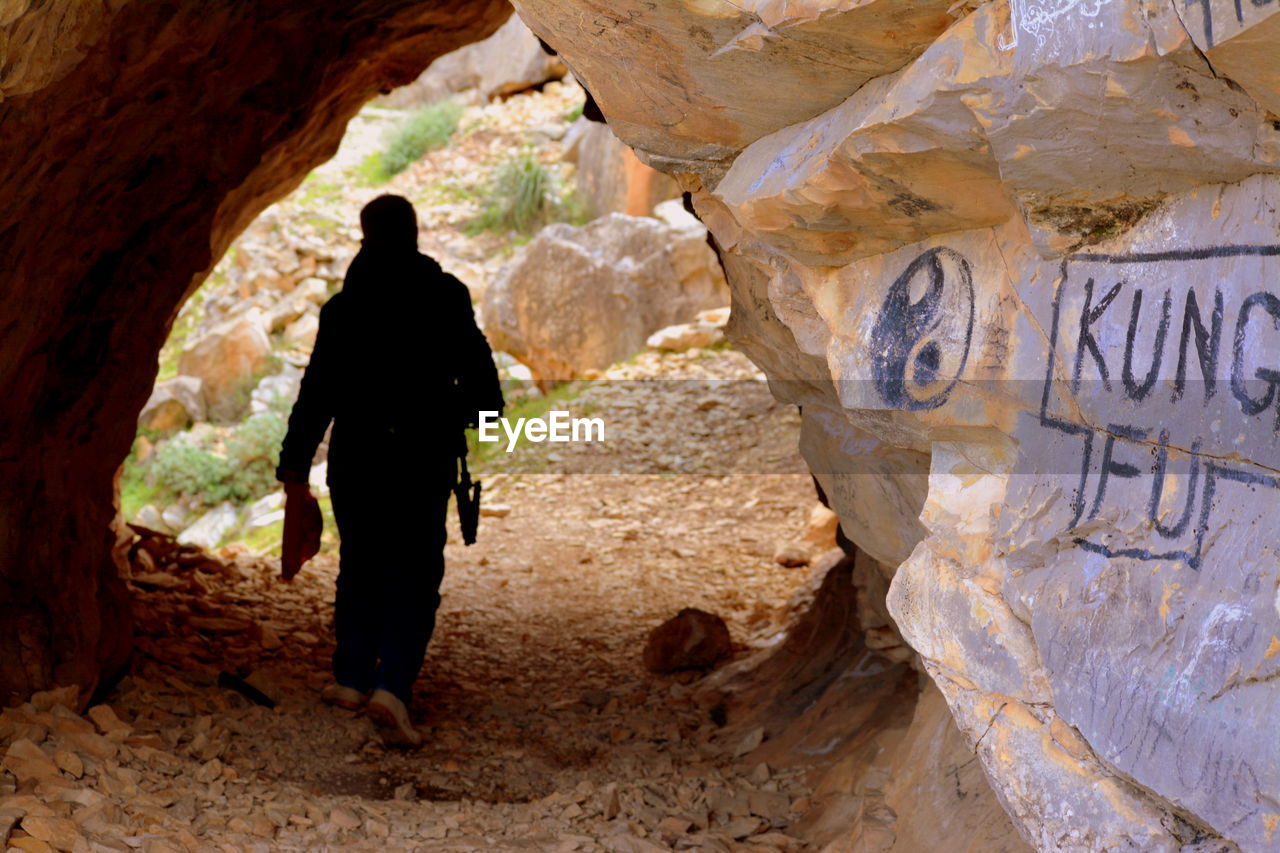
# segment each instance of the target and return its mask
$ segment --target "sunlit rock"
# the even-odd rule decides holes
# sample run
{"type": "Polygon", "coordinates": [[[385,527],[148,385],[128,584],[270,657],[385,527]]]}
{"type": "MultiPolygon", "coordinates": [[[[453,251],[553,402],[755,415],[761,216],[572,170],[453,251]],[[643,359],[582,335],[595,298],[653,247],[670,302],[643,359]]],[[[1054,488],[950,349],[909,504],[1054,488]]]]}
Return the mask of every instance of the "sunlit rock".
{"type": "Polygon", "coordinates": [[[684,162],[683,171],[717,171],[747,144],[780,128],[811,117],[844,100],[872,78],[898,69],[915,57],[954,20],[947,12],[952,3],[926,0],[904,3],[891,0],[781,3],[770,0],[735,3],[719,0],[672,4],[618,3],[562,3],[557,0],[522,0],[514,5],[532,30],[551,44],[593,95],[621,139],[659,163],[684,162]]]}
{"type": "Polygon", "coordinates": [[[632,149],[616,137],[607,125],[579,117],[566,135],[564,159],[576,165],[575,176],[577,192],[591,216],[601,216],[613,212],[639,216],[648,216],[659,202],[680,196],[680,187],[671,176],[655,170],[638,159],[632,149]]]}
{"type": "Polygon", "coordinates": [[[659,329],[693,319],[697,312],[722,306],[729,296],[717,259],[705,242],[706,230],[696,222],[678,228],[652,219],[613,214],[581,227],[562,224],[547,227],[505,268],[483,297],[483,323],[492,345],[524,362],[537,380],[567,380],[626,359],[645,348],[647,338],[659,329]]]}
{"type": "Polygon", "coordinates": [[[565,76],[564,66],[557,58],[546,53],[533,35],[517,16],[512,16],[497,32],[482,41],[467,45],[435,60],[421,76],[410,85],[399,88],[377,102],[383,106],[406,109],[428,105],[458,94],[482,101],[520,91],[565,76]]]}
{"type": "Polygon", "coordinates": [[[207,549],[215,548],[231,530],[239,523],[239,512],[229,501],[207,511],[178,535],[177,540],[180,544],[191,544],[207,549]]]}
{"type": "Polygon", "coordinates": [[[206,409],[202,379],[190,376],[179,376],[156,384],[139,417],[139,426],[162,433],[184,428],[206,417],[206,409]]]}

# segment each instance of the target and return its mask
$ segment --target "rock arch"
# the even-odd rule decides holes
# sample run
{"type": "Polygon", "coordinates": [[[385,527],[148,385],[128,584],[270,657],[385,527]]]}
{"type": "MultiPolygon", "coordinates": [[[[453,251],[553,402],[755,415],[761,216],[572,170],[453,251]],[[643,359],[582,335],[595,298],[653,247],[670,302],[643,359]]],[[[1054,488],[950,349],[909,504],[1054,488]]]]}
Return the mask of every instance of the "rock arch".
{"type": "MultiPolygon", "coordinates": [[[[585,82],[616,133],[645,160],[680,179],[721,249],[736,303],[731,332],[805,414],[803,452],[852,540],[895,574],[888,602],[899,629],[922,658],[1016,826],[1041,849],[1275,849],[1280,823],[1280,746],[1268,724],[1280,709],[1280,613],[1275,606],[1280,570],[1270,538],[1280,495],[1274,409],[1279,347],[1266,296],[1280,246],[1275,199],[1280,148],[1276,5],[1049,0],[653,4],[594,0],[516,0],[518,12],[585,82]],[[1218,395],[1162,392],[1183,317],[1166,336],[1136,320],[1143,305],[1218,305],[1220,290],[1232,339],[1218,360],[1218,395]],[[1138,351],[1157,377],[1137,398],[1119,380],[1124,354],[1138,351]],[[873,332],[891,306],[903,314],[903,340],[873,332]]],[[[335,148],[345,122],[367,97],[409,80],[436,55],[491,33],[509,14],[503,2],[256,3],[252,6],[18,1],[0,10],[0,307],[0,694],[7,698],[61,681],[91,686],[125,654],[127,608],[113,555],[111,481],[153,377],[155,356],[177,308],[239,229],[335,148]]]]}

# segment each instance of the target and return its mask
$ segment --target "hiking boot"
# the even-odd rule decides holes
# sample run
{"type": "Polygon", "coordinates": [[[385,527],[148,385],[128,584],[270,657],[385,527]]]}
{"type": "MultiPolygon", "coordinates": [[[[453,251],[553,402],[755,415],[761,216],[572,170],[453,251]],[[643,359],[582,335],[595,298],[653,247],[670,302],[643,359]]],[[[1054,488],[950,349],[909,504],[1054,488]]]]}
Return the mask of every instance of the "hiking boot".
{"type": "Polygon", "coordinates": [[[385,741],[394,745],[414,747],[421,746],[423,736],[413,727],[405,704],[390,691],[379,689],[374,692],[367,705],[367,712],[379,727],[385,741]]]}
{"type": "Polygon", "coordinates": [[[334,682],[326,686],[321,693],[321,700],[327,703],[348,710],[355,711],[360,709],[368,699],[368,695],[357,690],[334,682]]]}

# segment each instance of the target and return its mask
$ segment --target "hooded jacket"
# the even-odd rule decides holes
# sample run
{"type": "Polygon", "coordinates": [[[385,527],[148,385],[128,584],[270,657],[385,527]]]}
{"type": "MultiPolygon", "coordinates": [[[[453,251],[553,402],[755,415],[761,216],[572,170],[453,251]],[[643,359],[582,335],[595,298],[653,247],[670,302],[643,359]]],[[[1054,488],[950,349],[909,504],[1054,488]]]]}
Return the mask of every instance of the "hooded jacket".
{"type": "Polygon", "coordinates": [[[416,248],[416,220],[407,228],[402,218],[380,223],[362,216],[366,239],[345,275],[343,290],[327,301],[320,313],[318,333],[281,450],[277,478],[284,482],[306,482],[315,452],[332,420],[333,428],[329,448],[328,482],[334,486],[347,481],[400,477],[407,473],[453,484],[459,452],[465,448],[463,429],[476,423],[478,410],[501,410],[503,401],[497,372],[488,343],[476,323],[467,287],[416,248]]]}

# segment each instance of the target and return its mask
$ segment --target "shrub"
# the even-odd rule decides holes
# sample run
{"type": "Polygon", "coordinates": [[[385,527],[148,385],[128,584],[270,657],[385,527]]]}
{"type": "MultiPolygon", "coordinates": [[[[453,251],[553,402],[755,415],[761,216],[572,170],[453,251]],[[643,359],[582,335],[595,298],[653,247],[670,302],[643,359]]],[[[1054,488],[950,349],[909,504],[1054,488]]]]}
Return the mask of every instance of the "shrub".
{"type": "Polygon", "coordinates": [[[550,172],[528,153],[505,163],[496,170],[484,194],[486,198],[482,211],[467,229],[471,234],[486,230],[495,231],[515,231],[526,234],[560,216],[562,204],[556,195],[555,181],[550,172]]]}
{"type": "Polygon", "coordinates": [[[427,152],[445,145],[457,129],[463,110],[461,104],[448,100],[415,111],[390,134],[387,148],[381,156],[381,174],[384,180],[392,177],[401,172],[427,152]]]}
{"type": "Polygon", "coordinates": [[[233,467],[231,474],[231,498],[238,502],[248,502],[277,489],[275,470],[278,464],[280,446],[287,430],[287,421],[277,412],[267,412],[250,418],[240,425],[227,441],[227,460],[233,467]]]}
{"type": "Polygon", "coordinates": [[[175,495],[191,495],[207,506],[214,506],[226,500],[239,504],[247,503],[276,489],[274,472],[278,462],[279,447],[287,428],[285,419],[274,411],[248,418],[226,439],[226,454],[219,454],[198,445],[185,436],[178,436],[161,446],[155,456],[153,474],[157,486],[175,495]]]}
{"type": "Polygon", "coordinates": [[[176,495],[190,495],[198,497],[202,503],[211,506],[218,504],[229,495],[228,481],[230,472],[227,460],[211,451],[193,444],[184,436],[177,436],[160,447],[155,454],[153,474],[158,485],[176,495]]]}

